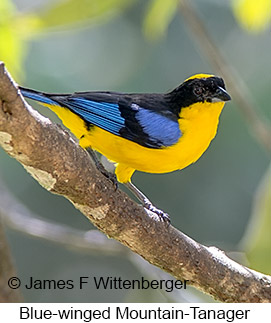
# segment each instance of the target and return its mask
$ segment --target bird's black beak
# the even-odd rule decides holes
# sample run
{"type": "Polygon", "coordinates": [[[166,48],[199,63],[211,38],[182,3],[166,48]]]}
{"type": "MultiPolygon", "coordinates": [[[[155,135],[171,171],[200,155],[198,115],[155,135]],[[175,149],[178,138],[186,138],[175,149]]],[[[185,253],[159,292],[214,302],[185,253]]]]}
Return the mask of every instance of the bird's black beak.
{"type": "Polygon", "coordinates": [[[229,94],[228,94],[226,90],[221,87],[218,87],[218,88],[215,93],[214,98],[215,99],[217,99],[219,101],[227,101],[231,100],[231,98],[229,94]]]}

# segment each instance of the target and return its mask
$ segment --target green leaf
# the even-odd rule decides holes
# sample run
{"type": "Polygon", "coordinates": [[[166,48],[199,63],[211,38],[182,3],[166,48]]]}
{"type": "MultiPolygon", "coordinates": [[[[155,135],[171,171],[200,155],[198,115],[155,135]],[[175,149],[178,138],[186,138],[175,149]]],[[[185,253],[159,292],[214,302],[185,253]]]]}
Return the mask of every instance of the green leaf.
{"type": "Polygon", "coordinates": [[[268,170],[260,184],[257,190],[254,205],[251,221],[250,222],[243,241],[242,242],[242,247],[243,245],[250,265],[253,269],[258,270],[267,274],[270,274],[271,270],[271,202],[271,164],[268,170]]]}
{"type": "Polygon", "coordinates": [[[147,9],[147,12],[144,21],[143,25],[143,29],[144,33],[148,39],[154,40],[158,40],[162,38],[165,34],[167,30],[169,25],[173,18],[176,12],[178,6],[179,0],[151,0],[147,9]]]}
{"type": "Polygon", "coordinates": [[[38,14],[40,21],[42,21],[42,28],[60,28],[69,26],[77,24],[81,25],[82,24],[88,23],[93,20],[97,21],[101,19],[106,19],[110,18],[114,16],[125,9],[133,4],[135,0],[68,0],[63,0],[54,3],[51,7],[38,14]]]}

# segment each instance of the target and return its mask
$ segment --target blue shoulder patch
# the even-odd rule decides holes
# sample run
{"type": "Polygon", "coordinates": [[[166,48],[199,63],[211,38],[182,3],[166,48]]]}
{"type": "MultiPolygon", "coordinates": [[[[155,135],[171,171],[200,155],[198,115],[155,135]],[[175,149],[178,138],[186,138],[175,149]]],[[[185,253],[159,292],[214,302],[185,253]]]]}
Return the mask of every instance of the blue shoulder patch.
{"type": "Polygon", "coordinates": [[[152,141],[160,145],[165,147],[173,145],[177,143],[182,134],[179,128],[178,120],[177,122],[153,111],[138,107],[139,108],[136,114],[136,118],[141,126],[143,130],[149,137],[152,141]]]}

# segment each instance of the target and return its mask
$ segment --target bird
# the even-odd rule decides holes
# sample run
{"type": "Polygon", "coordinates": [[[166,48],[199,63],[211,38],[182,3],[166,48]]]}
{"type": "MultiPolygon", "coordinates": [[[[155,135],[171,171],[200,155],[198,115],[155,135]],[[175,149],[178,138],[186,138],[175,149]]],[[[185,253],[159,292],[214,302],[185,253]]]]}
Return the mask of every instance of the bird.
{"type": "Polygon", "coordinates": [[[183,169],[198,160],[206,150],[216,135],[220,116],[226,101],[232,100],[222,78],[209,74],[197,74],[188,78],[173,90],[163,93],[126,93],[107,91],[98,91],[76,92],[70,94],[48,93],[18,86],[23,96],[51,109],[61,120],[63,124],[78,138],[80,146],[88,151],[101,172],[114,182],[114,179],[128,187],[142,204],[145,209],[155,213],[162,222],[170,223],[170,218],[168,214],[154,206],[152,202],[132,183],[131,178],[135,170],[150,173],[166,173],[183,169]],[[115,173],[113,177],[104,169],[95,152],[100,153],[116,164],[115,173]]]}

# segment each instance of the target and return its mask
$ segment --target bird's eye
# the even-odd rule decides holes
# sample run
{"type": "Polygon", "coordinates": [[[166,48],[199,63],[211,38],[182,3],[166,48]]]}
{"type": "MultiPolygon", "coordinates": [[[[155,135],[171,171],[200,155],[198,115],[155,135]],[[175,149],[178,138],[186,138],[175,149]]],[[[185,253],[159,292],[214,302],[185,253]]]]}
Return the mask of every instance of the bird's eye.
{"type": "Polygon", "coordinates": [[[198,96],[202,95],[204,91],[205,90],[201,87],[195,87],[194,90],[194,94],[198,96]]]}

